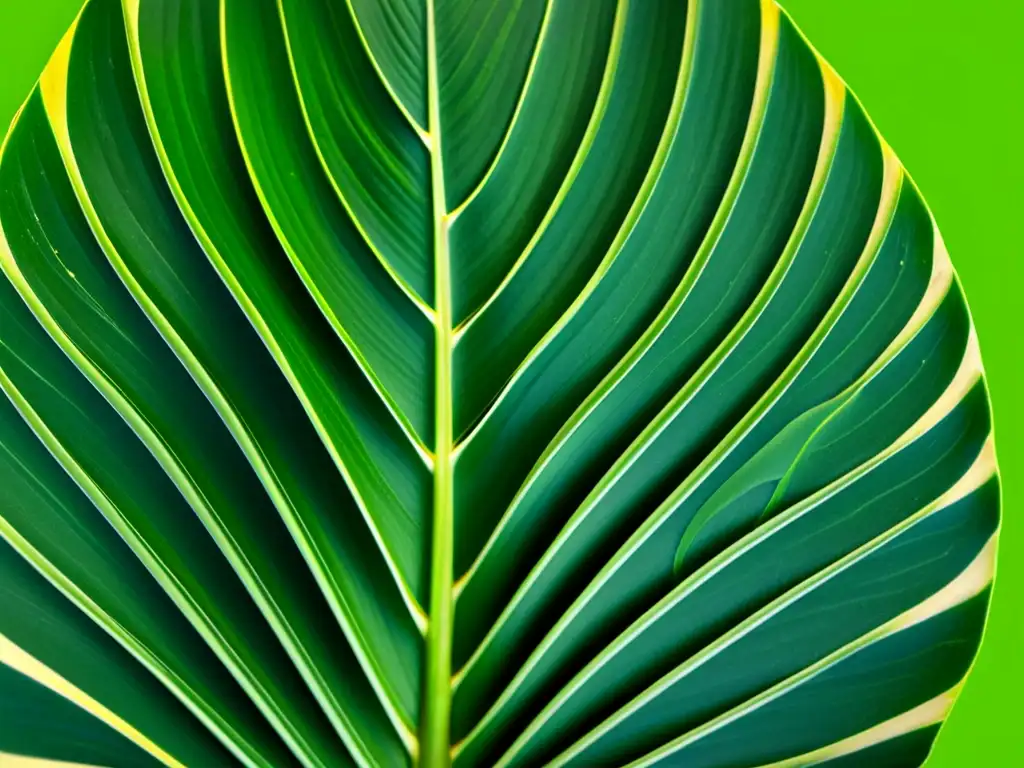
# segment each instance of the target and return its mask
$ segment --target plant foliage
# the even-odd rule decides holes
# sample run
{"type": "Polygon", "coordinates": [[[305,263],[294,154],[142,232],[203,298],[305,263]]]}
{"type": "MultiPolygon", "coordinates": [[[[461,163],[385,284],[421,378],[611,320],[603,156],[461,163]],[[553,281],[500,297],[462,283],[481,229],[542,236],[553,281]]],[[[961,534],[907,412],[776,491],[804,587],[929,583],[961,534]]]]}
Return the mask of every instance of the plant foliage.
{"type": "Polygon", "coordinates": [[[0,753],[113,766],[501,766],[627,764],[690,767],[920,765],[967,674],[984,628],[999,524],[999,494],[988,402],[973,324],[941,238],[916,188],[840,79],[770,0],[89,0],[5,138],[0,174],[0,753]]]}

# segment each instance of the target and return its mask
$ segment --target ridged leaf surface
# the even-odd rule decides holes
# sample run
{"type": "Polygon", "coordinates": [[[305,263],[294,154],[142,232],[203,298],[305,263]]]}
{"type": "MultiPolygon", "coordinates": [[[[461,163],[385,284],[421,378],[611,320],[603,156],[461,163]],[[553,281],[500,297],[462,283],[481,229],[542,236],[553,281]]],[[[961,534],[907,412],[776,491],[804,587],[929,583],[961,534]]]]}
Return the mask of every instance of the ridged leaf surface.
{"type": "Polygon", "coordinates": [[[985,624],[999,525],[999,489],[990,413],[976,335],[947,251],[919,192],[843,82],[770,0],[88,0],[10,128],[0,158],[0,764],[30,758],[112,766],[504,766],[565,765],[802,766],[921,765],[969,670],[985,624]]]}

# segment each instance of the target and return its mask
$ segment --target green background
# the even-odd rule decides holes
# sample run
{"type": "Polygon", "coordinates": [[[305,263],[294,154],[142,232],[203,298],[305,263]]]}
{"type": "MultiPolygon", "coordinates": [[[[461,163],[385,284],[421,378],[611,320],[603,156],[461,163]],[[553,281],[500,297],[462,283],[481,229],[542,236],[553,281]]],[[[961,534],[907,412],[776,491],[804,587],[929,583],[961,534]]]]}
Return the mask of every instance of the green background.
{"type": "MultiPolygon", "coordinates": [[[[1024,767],[1021,714],[1024,710],[1024,614],[1017,606],[1024,601],[1024,526],[1019,515],[1024,499],[1024,402],[1024,366],[1021,360],[1024,294],[1024,3],[1017,0],[782,0],[798,24],[856,92],[881,131],[912,174],[934,212],[966,290],[978,331],[994,404],[998,457],[1003,479],[1004,517],[994,601],[982,650],[965,691],[943,731],[929,764],[929,768],[1024,767]]],[[[0,123],[7,124],[78,8],[81,0],[0,0],[0,123]]]]}

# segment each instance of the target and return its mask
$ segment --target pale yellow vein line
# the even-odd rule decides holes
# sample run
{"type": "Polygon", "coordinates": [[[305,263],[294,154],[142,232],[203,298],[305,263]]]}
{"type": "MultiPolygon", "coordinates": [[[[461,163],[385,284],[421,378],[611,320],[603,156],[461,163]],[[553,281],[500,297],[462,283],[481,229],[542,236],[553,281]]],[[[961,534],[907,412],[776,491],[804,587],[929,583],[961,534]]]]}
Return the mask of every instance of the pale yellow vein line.
{"type": "Polygon", "coordinates": [[[206,702],[196,703],[199,699],[195,692],[141,642],[108,614],[16,531],[4,517],[0,517],[0,537],[13,549],[36,571],[51,584],[78,609],[112,638],[159,681],[203,723],[225,746],[234,751],[237,757],[248,765],[263,764],[263,760],[251,752],[251,748],[237,732],[230,728],[206,702]]]}
{"type": "Polygon", "coordinates": [[[758,768],[802,768],[815,765],[859,752],[933,725],[937,725],[945,720],[959,695],[963,682],[914,708],[854,735],[804,754],[767,764],[763,764],[758,768]]]}
{"type": "Polygon", "coordinates": [[[10,753],[0,752],[0,768],[100,768],[99,766],[33,757],[22,755],[17,755],[10,753]]]}
{"type": "MultiPolygon", "coordinates": [[[[91,714],[167,766],[174,768],[185,768],[183,764],[158,746],[126,721],[48,667],[4,636],[0,634],[0,662],[75,704],[91,714]]],[[[43,768],[50,762],[37,760],[27,761],[7,760],[8,756],[0,753],[0,766],[7,768],[43,768]]],[[[71,764],[53,762],[52,766],[67,766],[71,768],[71,764]]]]}

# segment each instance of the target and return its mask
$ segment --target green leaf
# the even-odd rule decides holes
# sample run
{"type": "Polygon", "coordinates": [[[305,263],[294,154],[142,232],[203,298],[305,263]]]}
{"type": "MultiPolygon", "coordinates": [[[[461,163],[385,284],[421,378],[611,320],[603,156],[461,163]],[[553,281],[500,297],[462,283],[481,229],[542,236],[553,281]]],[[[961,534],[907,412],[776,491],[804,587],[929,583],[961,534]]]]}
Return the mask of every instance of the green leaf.
{"type": "Polygon", "coordinates": [[[3,712],[3,724],[0,728],[0,749],[4,752],[5,761],[10,754],[35,755],[48,759],[120,766],[161,765],[128,740],[64,698],[11,668],[0,666],[0,708],[3,712]]]}
{"type": "Polygon", "coordinates": [[[851,93],[772,0],[276,0],[89,0],[15,120],[0,152],[0,569],[0,753],[104,765],[401,766],[684,764],[689,766],[921,764],[962,685],[982,636],[993,574],[1001,502],[987,392],[971,316],[939,233],[919,193],[851,93]]]}

